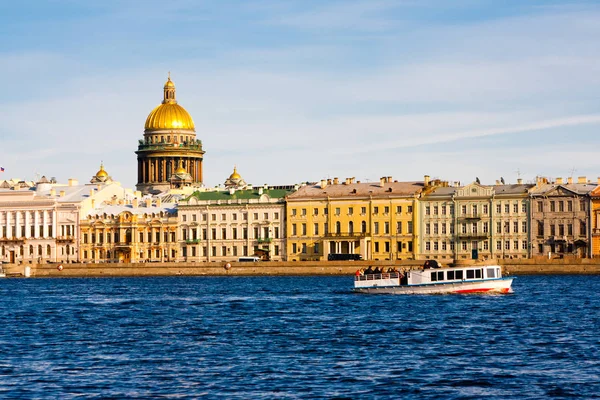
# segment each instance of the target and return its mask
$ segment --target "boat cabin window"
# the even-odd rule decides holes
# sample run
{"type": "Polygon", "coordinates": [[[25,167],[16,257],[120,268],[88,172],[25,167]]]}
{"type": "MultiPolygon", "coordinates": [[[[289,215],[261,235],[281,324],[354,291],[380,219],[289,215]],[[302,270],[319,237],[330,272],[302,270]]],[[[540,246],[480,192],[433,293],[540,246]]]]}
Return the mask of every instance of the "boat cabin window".
{"type": "Polygon", "coordinates": [[[495,268],[488,268],[487,271],[487,277],[489,278],[493,278],[497,277],[495,275],[495,268]]]}
{"type": "Polygon", "coordinates": [[[469,279],[474,279],[475,275],[475,270],[474,270],[471,269],[466,271],[466,278],[469,279]]]}
{"type": "Polygon", "coordinates": [[[457,270],[459,271],[455,271],[455,279],[459,279],[462,280],[463,278],[463,270],[457,270]]]}
{"type": "Polygon", "coordinates": [[[476,270],[475,271],[475,277],[479,279],[483,278],[482,277],[482,269],[478,269],[476,270]]]}
{"type": "Polygon", "coordinates": [[[443,271],[435,272],[437,271],[432,271],[431,274],[431,281],[443,281],[444,279],[444,273],[443,271]]]}
{"type": "Polygon", "coordinates": [[[455,278],[455,271],[447,271],[447,279],[450,280],[454,280],[455,278]]]}

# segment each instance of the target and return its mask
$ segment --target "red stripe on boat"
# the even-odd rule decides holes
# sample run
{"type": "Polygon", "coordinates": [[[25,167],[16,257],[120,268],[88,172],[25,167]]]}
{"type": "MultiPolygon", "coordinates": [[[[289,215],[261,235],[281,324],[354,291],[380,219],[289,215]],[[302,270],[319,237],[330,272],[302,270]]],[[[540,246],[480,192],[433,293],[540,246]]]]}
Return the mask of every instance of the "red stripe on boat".
{"type": "Polygon", "coordinates": [[[461,290],[457,290],[456,293],[482,293],[487,292],[494,289],[488,288],[482,288],[480,289],[471,289],[461,290]]]}

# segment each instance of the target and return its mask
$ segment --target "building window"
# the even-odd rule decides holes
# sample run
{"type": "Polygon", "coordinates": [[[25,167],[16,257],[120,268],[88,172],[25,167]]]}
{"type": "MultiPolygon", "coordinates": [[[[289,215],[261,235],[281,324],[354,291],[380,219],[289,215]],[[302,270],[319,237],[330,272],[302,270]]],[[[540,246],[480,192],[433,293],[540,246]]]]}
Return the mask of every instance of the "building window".
{"type": "Polygon", "coordinates": [[[540,221],[538,221],[538,236],[544,236],[544,223],[540,221]]]}
{"type": "Polygon", "coordinates": [[[505,204],[505,213],[508,214],[510,213],[510,206],[509,204],[505,204]]]}
{"type": "Polygon", "coordinates": [[[461,214],[464,215],[467,213],[467,207],[466,205],[462,205],[461,208],[461,214]]]}
{"type": "Polygon", "coordinates": [[[441,209],[441,213],[442,215],[446,215],[446,207],[447,209],[446,205],[442,205],[441,209]]]}
{"type": "Polygon", "coordinates": [[[366,233],[367,232],[367,228],[366,221],[362,221],[361,224],[361,231],[362,233],[366,233]]]}
{"type": "Polygon", "coordinates": [[[313,211],[313,215],[316,216],[318,215],[318,208],[314,208],[313,211]]]}
{"type": "Polygon", "coordinates": [[[556,210],[555,203],[554,201],[550,201],[550,210],[551,212],[555,212],[556,210]]]}
{"type": "Polygon", "coordinates": [[[413,206],[407,206],[407,213],[412,213],[413,211],[413,206]]]}
{"type": "Polygon", "coordinates": [[[580,235],[586,235],[586,223],[583,221],[581,221],[580,224],[580,235]]]}
{"type": "Polygon", "coordinates": [[[182,221],[185,222],[187,221],[187,215],[183,214],[185,215],[182,215],[182,221]]]}
{"type": "Polygon", "coordinates": [[[319,244],[317,243],[316,242],[313,246],[313,254],[319,254],[319,244]]]}
{"type": "Polygon", "coordinates": [[[374,225],[374,234],[379,234],[379,222],[375,222],[374,225]]]}
{"type": "Polygon", "coordinates": [[[314,235],[318,235],[319,233],[319,225],[318,223],[314,223],[314,235]]]}
{"type": "Polygon", "coordinates": [[[443,235],[447,234],[447,225],[446,223],[442,223],[441,226],[441,232],[443,235]]]}
{"type": "Polygon", "coordinates": [[[501,204],[497,204],[496,207],[496,213],[499,214],[501,213],[501,204]]]}
{"type": "Polygon", "coordinates": [[[488,204],[484,204],[482,207],[482,211],[484,215],[487,215],[489,210],[488,211],[488,207],[489,209],[488,204]]]}
{"type": "Polygon", "coordinates": [[[430,225],[428,222],[425,226],[425,233],[428,235],[432,234],[431,233],[430,225]]]}
{"type": "Polygon", "coordinates": [[[497,241],[496,244],[496,249],[498,250],[502,250],[502,245],[501,241],[497,241]]]}
{"type": "Polygon", "coordinates": [[[336,233],[339,233],[337,234],[341,233],[341,225],[340,221],[337,221],[336,224],[336,233]]]}
{"type": "Polygon", "coordinates": [[[384,222],[384,234],[388,234],[390,233],[390,229],[389,222],[384,222]]]}
{"type": "Polygon", "coordinates": [[[527,242],[528,241],[524,240],[522,242],[522,250],[527,250],[527,242]]]}
{"type": "Polygon", "coordinates": [[[379,212],[379,207],[375,206],[374,209],[374,214],[378,214],[379,212]]]}
{"type": "Polygon", "coordinates": [[[543,203],[542,201],[538,201],[537,204],[537,211],[539,212],[543,212],[543,203]]]}
{"type": "Polygon", "coordinates": [[[559,201],[558,204],[558,208],[559,212],[564,212],[564,203],[563,201],[559,201]]]}
{"type": "Polygon", "coordinates": [[[390,252],[390,243],[391,242],[388,241],[384,242],[385,248],[385,252],[388,253],[390,252]]]}
{"type": "Polygon", "coordinates": [[[407,224],[407,234],[412,234],[413,232],[413,223],[412,221],[408,221],[407,224]]]}
{"type": "Polygon", "coordinates": [[[567,201],[567,210],[568,212],[572,212],[573,210],[573,202],[571,201],[567,201]]]}
{"type": "Polygon", "coordinates": [[[362,216],[366,215],[366,207],[361,207],[361,215],[364,215],[362,216]]]}
{"type": "Polygon", "coordinates": [[[521,225],[522,225],[521,227],[522,233],[527,233],[527,222],[525,221],[523,221],[521,225]]]}
{"type": "Polygon", "coordinates": [[[397,227],[396,231],[398,231],[395,233],[399,234],[402,234],[402,222],[400,221],[401,222],[397,222],[397,227]]]}
{"type": "Polygon", "coordinates": [[[297,228],[296,224],[292,224],[291,227],[292,227],[292,231],[291,235],[294,236],[298,235],[297,234],[297,228]]]}
{"type": "Polygon", "coordinates": [[[307,248],[306,243],[302,243],[301,245],[302,247],[302,251],[301,249],[302,254],[306,254],[307,252],[307,248]]]}
{"type": "Polygon", "coordinates": [[[389,206],[384,206],[384,214],[387,215],[389,214],[389,206]]]}
{"type": "Polygon", "coordinates": [[[307,228],[306,223],[302,223],[302,235],[305,236],[306,236],[307,232],[307,228]]]}
{"type": "Polygon", "coordinates": [[[374,251],[375,253],[379,253],[379,242],[374,242],[374,251]]]}
{"type": "Polygon", "coordinates": [[[465,241],[461,241],[461,247],[463,251],[466,251],[467,249],[467,242],[465,241]]]}
{"type": "Polygon", "coordinates": [[[297,245],[296,243],[292,243],[292,253],[295,254],[297,253],[297,245]]]}
{"type": "MultiPolygon", "coordinates": [[[[301,216],[306,216],[306,208],[302,208],[304,209],[301,209],[301,216]]],[[[267,219],[267,217],[264,218],[267,219]]],[[[267,215],[269,214],[264,214],[267,215]]]]}
{"type": "Polygon", "coordinates": [[[396,213],[399,214],[402,212],[402,206],[396,206],[396,213]]]}
{"type": "Polygon", "coordinates": [[[433,209],[433,215],[438,215],[439,209],[439,207],[438,206],[434,206],[433,209]]]}
{"type": "Polygon", "coordinates": [[[341,208],[337,207],[336,209],[335,207],[335,215],[338,216],[341,214],[341,208]]]}
{"type": "Polygon", "coordinates": [[[353,215],[353,207],[349,207],[348,210],[348,215],[353,215]]]}
{"type": "Polygon", "coordinates": [[[430,206],[426,206],[425,209],[425,215],[429,215],[431,214],[431,210],[430,206]]]}
{"type": "Polygon", "coordinates": [[[515,203],[513,206],[513,211],[516,215],[518,212],[518,203],[515,203]]]}
{"type": "Polygon", "coordinates": [[[296,216],[296,209],[291,209],[291,214],[292,216],[296,216]]]}
{"type": "Polygon", "coordinates": [[[466,224],[467,223],[461,223],[461,232],[462,234],[466,234],[467,233],[466,224]]]}
{"type": "Polygon", "coordinates": [[[517,228],[519,228],[518,224],[519,226],[518,222],[513,222],[513,231],[514,233],[518,233],[519,229],[517,228]]]}
{"type": "Polygon", "coordinates": [[[505,250],[510,250],[510,241],[506,240],[505,243],[505,250]]]}
{"type": "Polygon", "coordinates": [[[433,231],[434,235],[438,235],[439,233],[439,225],[440,224],[437,223],[433,224],[433,231]]]}

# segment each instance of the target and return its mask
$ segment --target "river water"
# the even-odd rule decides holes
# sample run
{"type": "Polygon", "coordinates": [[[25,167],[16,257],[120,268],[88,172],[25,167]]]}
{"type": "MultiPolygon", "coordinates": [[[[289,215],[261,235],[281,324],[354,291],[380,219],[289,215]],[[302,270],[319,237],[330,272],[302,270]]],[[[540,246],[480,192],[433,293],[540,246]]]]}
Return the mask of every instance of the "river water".
{"type": "Polygon", "coordinates": [[[0,279],[1,312],[0,347],[0,398],[225,398],[229,399],[360,398],[454,398],[475,399],[599,397],[600,389],[600,276],[528,276],[515,279],[513,295],[459,295],[431,296],[363,295],[351,293],[352,277],[214,277],[62,279],[0,279]]]}

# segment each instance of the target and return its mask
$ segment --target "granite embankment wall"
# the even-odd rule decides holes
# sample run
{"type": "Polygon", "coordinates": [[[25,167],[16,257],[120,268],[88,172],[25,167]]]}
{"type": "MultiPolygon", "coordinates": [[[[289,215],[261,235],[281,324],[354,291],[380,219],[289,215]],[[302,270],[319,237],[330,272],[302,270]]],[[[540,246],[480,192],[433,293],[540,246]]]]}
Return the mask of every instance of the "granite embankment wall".
{"type": "MultiPolygon", "coordinates": [[[[418,268],[422,265],[423,261],[352,261],[337,261],[313,262],[286,262],[230,263],[230,268],[225,268],[225,263],[220,262],[200,263],[152,263],[130,264],[62,264],[62,270],[58,269],[58,264],[37,264],[16,265],[12,264],[4,265],[4,269],[8,276],[17,277],[26,275],[27,266],[31,277],[116,277],[149,276],[275,276],[288,275],[292,276],[351,275],[355,273],[357,269],[371,266],[395,267],[407,269],[418,268]]],[[[505,260],[504,264],[505,274],[522,275],[561,274],[600,274],[600,259],[577,259],[553,259],[505,260]]]]}

